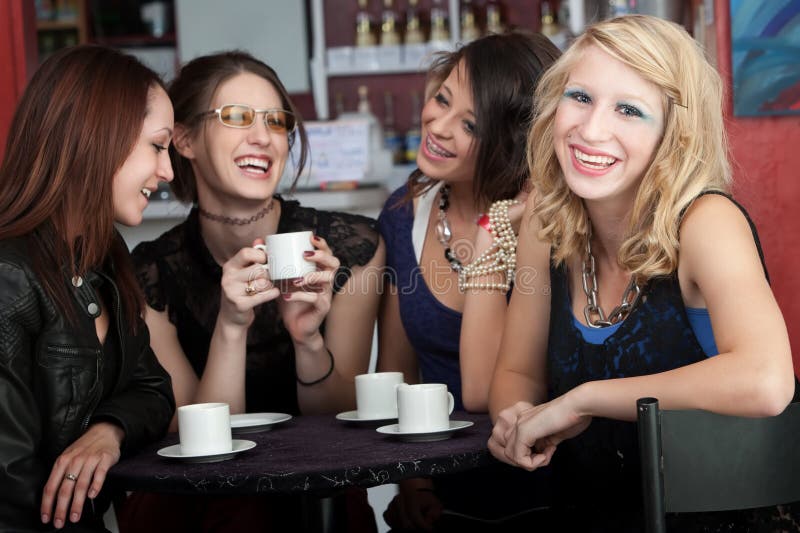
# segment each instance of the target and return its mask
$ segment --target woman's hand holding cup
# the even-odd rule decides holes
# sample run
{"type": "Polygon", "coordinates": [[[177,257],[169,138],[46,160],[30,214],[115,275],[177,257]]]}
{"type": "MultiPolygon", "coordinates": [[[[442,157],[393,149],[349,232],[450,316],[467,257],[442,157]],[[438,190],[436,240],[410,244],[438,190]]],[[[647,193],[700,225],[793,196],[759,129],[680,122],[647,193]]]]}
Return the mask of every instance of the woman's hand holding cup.
{"type": "Polygon", "coordinates": [[[265,264],[266,257],[264,252],[255,246],[263,246],[263,240],[255,239],[253,247],[246,247],[242,249],[222,266],[220,318],[233,325],[249,327],[254,319],[254,308],[268,301],[273,300],[280,295],[280,291],[273,285],[265,264]]]}
{"type": "Polygon", "coordinates": [[[310,241],[314,249],[303,251],[303,258],[308,262],[314,263],[317,269],[292,280],[287,284],[290,289],[282,293],[281,312],[284,324],[295,342],[305,343],[309,340],[319,335],[319,328],[330,310],[331,305],[333,281],[340,264],[325,240],[308,232],[310,241]]]}

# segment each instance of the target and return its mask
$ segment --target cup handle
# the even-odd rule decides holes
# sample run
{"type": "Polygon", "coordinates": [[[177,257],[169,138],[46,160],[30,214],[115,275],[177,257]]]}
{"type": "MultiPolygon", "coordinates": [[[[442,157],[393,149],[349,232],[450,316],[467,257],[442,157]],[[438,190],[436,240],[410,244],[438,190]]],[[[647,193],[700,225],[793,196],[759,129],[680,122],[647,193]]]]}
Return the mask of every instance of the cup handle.
{"type": "Polygon", "coordinates": [[[447,392],[449,400],[449,405],[448,414],[452,414],[452,413],[454,409],[454,397],[451,392],[447,392]]]}
{"type": "Polygon", "coordinates": [[[256,244],[252,246],[254,247],[252,248],[258,249],[264,252],[266,257],[267,257],[267,261],[263,265],[267,265],[269,260],[268,259],[267,248],[265,244],[256,244]]]}

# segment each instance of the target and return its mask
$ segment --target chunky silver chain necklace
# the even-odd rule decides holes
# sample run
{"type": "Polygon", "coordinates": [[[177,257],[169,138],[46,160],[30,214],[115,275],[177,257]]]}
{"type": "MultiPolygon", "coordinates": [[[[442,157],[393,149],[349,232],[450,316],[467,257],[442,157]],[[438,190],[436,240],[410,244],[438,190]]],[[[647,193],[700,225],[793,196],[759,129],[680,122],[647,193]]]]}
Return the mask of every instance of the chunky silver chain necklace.
{"type": "Polygon", "coordinates": [[[450,265],[451,269],[455,272],[461,272],[463,266],[450,247],[450,242],[452,238],[452,231],[447,218],[446,213],[449,206],[449,194],[450,190],[449,185],[444,184],[440,190],[440,196],[438,208],[438,219],[435,227],[437,238],[444,248],[444,256],[450,265]]]}
{"type": "Polygon", "coordinates": [[[587,237],[586,248],[587,259],[582,262],[582,281],[583,289],[587,297],[587,304],[584,309],[584,316],[589,327],[596,328],[609,327],[622,321],[627,317],[635,306],[641,294],[641,289],[636,283],[633,275],[622,296],[621,304],[613,309],[607,319],[598,302],[598,285],[596,277],[595,260],[591,248],[591,240],[592,234],[590,225],[587,237]]]}

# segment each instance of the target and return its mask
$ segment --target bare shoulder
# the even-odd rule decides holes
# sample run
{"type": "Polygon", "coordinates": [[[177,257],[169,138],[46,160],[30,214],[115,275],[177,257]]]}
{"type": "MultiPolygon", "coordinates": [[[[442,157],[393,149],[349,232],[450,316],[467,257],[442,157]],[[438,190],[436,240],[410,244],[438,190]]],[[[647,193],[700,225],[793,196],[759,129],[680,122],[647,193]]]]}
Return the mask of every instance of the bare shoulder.
{"type": "Polygon", "coordinates": [[[517,272],[515,288],[515,293],[538,294],[545,290],[549,285],[549,273],[551,248],[550,243],[541,239],[542,222],[535,210],[537,203],[537,197],[535,192],[531,192],[527,199],[519,234],[517,248],[517,272]]]}
{"type": "Polygon", "coordinates": [[[680,247],[682,253],[697,251],[707,251],[717,246],[723,246],[726,242],[739,241],[754,244],[753,234],[744,212],[728,197],[718,194],[707,194],[697,198],[687,209],[680,224],[680,247]]]}
{"type": "Polygon", "coordinates": [[[765,276],[754,234],[744,212],[731,200],[724,196],[714,194],[701,196],[687,210],[680,227],[679,248],[679,273],[682,283],[690,281],[700,287],[703,293],[714,287],[730,287],[732,283],[739,287],[752,284],[760,286],[764,284],[765,276]]]}

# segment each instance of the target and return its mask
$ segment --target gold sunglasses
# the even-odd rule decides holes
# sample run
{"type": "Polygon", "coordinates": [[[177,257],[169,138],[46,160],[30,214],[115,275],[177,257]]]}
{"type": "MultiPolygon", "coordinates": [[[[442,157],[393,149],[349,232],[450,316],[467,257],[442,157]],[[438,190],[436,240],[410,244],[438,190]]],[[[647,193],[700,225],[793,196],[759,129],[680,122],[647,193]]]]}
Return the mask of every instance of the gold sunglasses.
{"type": "Polygon", "coordinates": [[[244,104],[227,104],[218,108],[201,114],[201,116],[208,117],[216,115],[222,124],[229,127],[243,129],[252,127],[256,120],[256,116],[260,113],[264,113],[264,121],[265,125],[271,132],[278,133],[292,133],[296,126],[296,121],[294,116],[291,112],[281,109],[256,109],[251,106],[244,104]]]}

